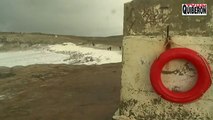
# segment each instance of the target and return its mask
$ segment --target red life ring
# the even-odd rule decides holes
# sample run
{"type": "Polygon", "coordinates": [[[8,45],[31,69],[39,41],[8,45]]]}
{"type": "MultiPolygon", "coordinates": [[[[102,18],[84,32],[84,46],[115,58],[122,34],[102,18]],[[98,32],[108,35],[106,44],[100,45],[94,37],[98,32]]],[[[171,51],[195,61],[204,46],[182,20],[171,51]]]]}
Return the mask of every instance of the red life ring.
{"type": "Polygon", "coordinates": [[[150,72],[150,77],[151,83],[153,87],[157,94],[158,94],[163,98],[171,102],[182,103],[188,103],[193,101],[201,97],[208,89],[211,85],[211,77],[210,68],[206,60],[198,53],[190,49],[184,48],[172,48],[174,49],[170,49],[161,54],[154,62],[151,67],[150,72]],[[163,85],[161,78],[161,72],[165,64],[170,61],[176,59],[184,59],[190,62],[194,65],[197,70],[198,76],[197,81],[194,87],[188,91],[184,92],[175,92],[168,89],[163,85]]]}

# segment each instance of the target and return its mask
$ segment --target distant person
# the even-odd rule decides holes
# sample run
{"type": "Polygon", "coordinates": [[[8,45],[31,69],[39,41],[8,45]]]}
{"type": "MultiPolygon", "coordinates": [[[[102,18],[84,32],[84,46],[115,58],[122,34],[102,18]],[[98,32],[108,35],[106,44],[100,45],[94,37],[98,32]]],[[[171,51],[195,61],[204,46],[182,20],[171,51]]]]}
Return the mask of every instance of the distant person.
{"type": "Polygon", "coordinates": [[[122,48],[120,45],[119,47],[120,51],[122,48]]]}
{"type": "Polygon", "coordinates": [[[96,46],[95,45],[92,41],[92,46],[96,46]]]}
{"type": "Polygon", "coordinates": [[[111,46],[106,49],[111,51],[112,47],[111,46]]]}

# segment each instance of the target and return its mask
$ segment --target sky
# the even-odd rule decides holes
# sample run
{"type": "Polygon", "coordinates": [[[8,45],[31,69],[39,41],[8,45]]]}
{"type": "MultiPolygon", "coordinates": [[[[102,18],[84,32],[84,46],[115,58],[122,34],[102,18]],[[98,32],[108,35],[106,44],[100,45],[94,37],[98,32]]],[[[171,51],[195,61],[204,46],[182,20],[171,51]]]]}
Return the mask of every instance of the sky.
{"type": "Polygon", "coordinates": [[[102,36],[121,35],[123,30],[123,4],[132,0],[0,0],[0,32],[36,32],[58,34],[72,35],[85,36],[102,36]]]}

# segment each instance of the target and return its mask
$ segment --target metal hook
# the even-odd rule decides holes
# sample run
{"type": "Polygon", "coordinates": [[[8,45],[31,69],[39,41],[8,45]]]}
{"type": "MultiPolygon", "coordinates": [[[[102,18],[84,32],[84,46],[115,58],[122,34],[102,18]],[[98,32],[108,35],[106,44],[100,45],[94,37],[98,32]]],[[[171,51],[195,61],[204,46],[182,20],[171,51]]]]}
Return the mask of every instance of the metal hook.
{"type": "Polygon", "coordinates": [[[170,49],[171,47],[171,40],[170,42],[171,38],[169,34],[169,26],[168,24],[167,29],[166,39],[165,43],[166,49],[170,49]]]}

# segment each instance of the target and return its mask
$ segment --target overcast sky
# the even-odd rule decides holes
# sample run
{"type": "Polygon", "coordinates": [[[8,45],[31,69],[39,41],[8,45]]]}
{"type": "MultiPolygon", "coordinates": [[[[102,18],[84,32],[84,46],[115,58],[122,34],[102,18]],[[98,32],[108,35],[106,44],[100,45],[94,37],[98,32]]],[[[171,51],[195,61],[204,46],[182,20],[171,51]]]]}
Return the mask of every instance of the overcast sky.
{"type": "Polygon", "coordinates": [[[123,3],[131,0],[0,0],[0,32],[40,32],[47,33],[66,34],[70,35],[93,36],[104,36],[117,35],[122,34],[123,24],[123,3]]]}

